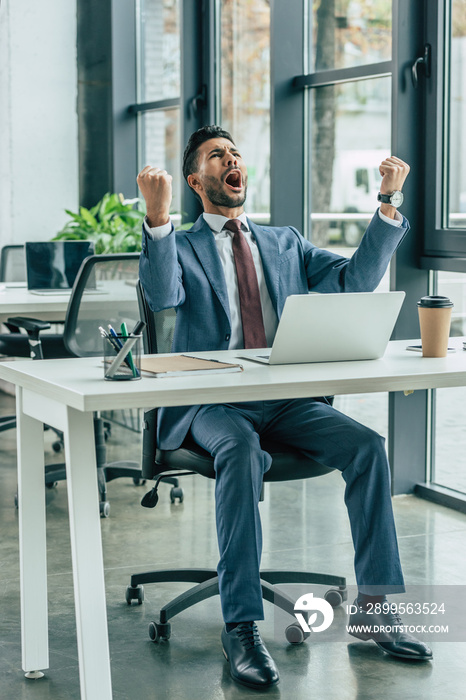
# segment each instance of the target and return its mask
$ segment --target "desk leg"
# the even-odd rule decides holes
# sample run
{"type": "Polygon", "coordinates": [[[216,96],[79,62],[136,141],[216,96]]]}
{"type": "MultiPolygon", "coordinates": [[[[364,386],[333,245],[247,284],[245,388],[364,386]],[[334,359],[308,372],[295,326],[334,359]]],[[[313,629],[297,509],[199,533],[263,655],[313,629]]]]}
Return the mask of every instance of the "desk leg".
{"type": "Polygon", "coordinates": [[[67,407],[66,428],[64,432],[72,557],[81,693],[82,700],[112,700],[106,604],[96,463],[93,422],[92,413],[84,413],[67,407]]]}
{"type": "Polygon", "coordinates": [[[17,407],[18,486],[19,530],[20,562],[21,603],[22,666],[29,677],[40,677],[39,669],[47,669],[49,665],[48,642],[47,570],[46,527],[45,499],[43,423],[24,414],[22,389],[17,387],[16,403],[17,407]]]}

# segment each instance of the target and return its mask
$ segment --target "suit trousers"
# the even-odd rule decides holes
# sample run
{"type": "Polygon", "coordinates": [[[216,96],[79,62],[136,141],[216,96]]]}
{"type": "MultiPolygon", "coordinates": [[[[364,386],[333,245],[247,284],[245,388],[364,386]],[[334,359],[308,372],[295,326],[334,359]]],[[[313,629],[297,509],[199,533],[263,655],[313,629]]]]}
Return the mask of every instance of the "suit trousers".
{"type": "Polygon", "coordinates": [[[225,622],[237,622],[264,619],[260,577],[260,565],[262,542],[259,502],[264,473],[271,467],[271,456],[261,448],[260,438],[268,438],[296,448],[322,464],[340,471],[346,484],[345,495],[355,553],[354,563],[357,584],[360,591],[369,595],[380,595],[382,585],[384,593],[402,592],[404,587],[391,501],[389,467],[383,437],[318,399],[288,399],[202,406],[190,426],[193,440],[214,456],[217,536],[220,556],[218,567],[220,599],[225,622]]]}

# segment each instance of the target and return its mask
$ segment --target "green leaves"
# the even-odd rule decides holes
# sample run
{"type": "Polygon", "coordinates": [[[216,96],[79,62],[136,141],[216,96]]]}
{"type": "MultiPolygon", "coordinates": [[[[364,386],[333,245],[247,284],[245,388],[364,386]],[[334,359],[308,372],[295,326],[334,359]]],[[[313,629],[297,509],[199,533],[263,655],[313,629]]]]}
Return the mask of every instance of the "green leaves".
{"type": "Polygon", "coordinates": [[[142,233],[141,228],[145,212],[134,208],[141,200],[135,199],[126,201],[122,194],[106,193],[100,201],[90,209],[81,206],[78,213],[65,210],[70,219],[59,233],[55,236],[53,240],[94,240],[96,253],[137,252],[141,250],[142,233]]]}

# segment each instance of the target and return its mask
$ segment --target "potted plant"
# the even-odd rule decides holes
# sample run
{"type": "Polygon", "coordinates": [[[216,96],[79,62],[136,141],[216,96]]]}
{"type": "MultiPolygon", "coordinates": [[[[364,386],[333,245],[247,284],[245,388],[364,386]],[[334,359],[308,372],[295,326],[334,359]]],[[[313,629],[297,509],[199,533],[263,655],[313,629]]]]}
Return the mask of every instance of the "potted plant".
{"type": "Polygon", "coordinates": [[[128,252],[137,252],[141,251],[142,223],[146,211],[136,209],[134,205],[141,201],[137,198],[126,201],[122,194],[106,193],[98,203],[90,209],[81,206],[78,213],[65,209],[70,219],[53,240],[90,240],[94,242],[96,254],[128,252]]]}

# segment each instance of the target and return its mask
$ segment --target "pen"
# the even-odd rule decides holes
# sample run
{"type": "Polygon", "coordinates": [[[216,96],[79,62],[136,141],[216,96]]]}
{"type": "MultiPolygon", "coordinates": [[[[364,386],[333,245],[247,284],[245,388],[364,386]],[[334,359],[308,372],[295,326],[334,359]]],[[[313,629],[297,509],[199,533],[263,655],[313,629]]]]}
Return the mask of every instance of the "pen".
{"type": "Polygon", "coordinates": [[[109,324],[108,326],[110,334],[120,348],[121,348],[123,344],[122,343],[120,339],[118,338],[117,334],[111,325],[109,324]]]}
{"type": "MultiPolygon", "coordinates": [[[[138,371],[135,366],[133,360],[132,354],[131,351],[128,354],[126,359],[129,366],[132,372],[134,377],[138,377],[138,371]]],[[[128,338],[128,332],[127,327],[125,322],[123,320],[120,327],[122,336],[127,340],[128,338]]]]}
{"type": "Polygon", "coordinates": [[[225,361],[212,358],[203,358],[191,356],[183,354],[180,356],[192,359],[204,360],[207,362],[211,362],[223,364],[231,364],[229,363],[225,363],[225,361]]]}
{"type": "Polygon", "coordinates": [[[140,335],[144,329],[146,325],[147,324],[143,321],[140,320],[136,322],[136,323],[130,334],[130,336],[136,335],[140,335]]]}
{"type": "Polygon", "coordinates": [[[118,353],[121,348],[121,347],[111,335],[101,326],[99,326],[99,329],[102,337],[107,339],[110,343],[116,352],[118,353]]]}

